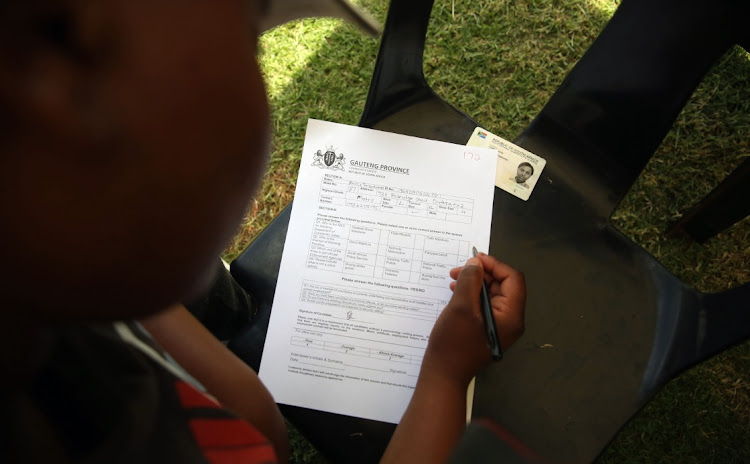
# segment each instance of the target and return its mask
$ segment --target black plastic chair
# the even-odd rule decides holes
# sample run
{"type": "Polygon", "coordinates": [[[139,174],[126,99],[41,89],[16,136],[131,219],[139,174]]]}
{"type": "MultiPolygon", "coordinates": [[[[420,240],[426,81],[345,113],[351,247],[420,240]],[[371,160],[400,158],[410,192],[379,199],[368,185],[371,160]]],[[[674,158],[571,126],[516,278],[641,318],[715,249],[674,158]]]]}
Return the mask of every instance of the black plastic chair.
{"type": "Polygon", "coordinates": [[[686,211],[681,219],[669,229],[668,235],[675,236],[682,231],[698,242],[702,243],[746,217],[750,214],[750,158],[746,158],[744,162],[715,188],[698,204],[686,211]]]}
{"type": "MultiPolygon", "coordinates": [[[[530,199],[525,203],[496,188],[490,253],[524,271],[528,283],[527,333],[500,364],[493,365],[478,378],[474,415],[490,417],[543,457],[562,462],[593,461],[621,427],[670,379],[684,369],[750,336],[750,284],[720,294],[703,294],[688,287],[612,226],[609,218],[671,126],[687,99],[714,61],[734,43],[741,42],[742,23],[749,12],[746,2],[624,0],[614,17],[540,113],[514,142],[546,159],[548,164],[530,199]]],[[[426,83],[422,70],[422,52],[433,0],[397,0],[391,3],[370,91],[360,125],[410,135],[464,144],[478,123],[437,96],[426,83]]],[[[232,275],[259,300],[259,321],[229,346],[257,370],[259,364],[289,217],[290,208],[285,209],[232,265],[232,275]]],[[[377,462],[395,427],[391,425],[282,405],[282,412],[322,453],[334,462],[377,462]]]]}

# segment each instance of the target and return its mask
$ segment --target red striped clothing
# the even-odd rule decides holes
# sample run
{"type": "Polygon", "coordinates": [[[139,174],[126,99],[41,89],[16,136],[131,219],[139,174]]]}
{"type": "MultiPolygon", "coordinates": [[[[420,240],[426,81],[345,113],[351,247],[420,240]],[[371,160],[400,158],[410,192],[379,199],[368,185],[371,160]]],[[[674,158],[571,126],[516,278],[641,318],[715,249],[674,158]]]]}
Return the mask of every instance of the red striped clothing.
{"type": "Polygon", "coordinates": [[[272,445],[259,431],[200,391],[200,386],[185,375],[155,346],[146,332],[136,324],[110,325],[60,328],[51,357],[25,390],[6,395],[2,410],[2,423],[14,425],[1,433],[0,462],[62,462],[160,464],[256,464],[277,462],[272,445]]]}

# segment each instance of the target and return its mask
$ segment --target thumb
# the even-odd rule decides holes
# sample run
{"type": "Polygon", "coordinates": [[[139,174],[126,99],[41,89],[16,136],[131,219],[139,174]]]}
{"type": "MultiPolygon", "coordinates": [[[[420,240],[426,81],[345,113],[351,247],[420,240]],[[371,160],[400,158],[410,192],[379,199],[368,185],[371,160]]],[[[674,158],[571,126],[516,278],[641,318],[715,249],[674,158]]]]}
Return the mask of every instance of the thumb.
{"type": "Polygon", "coordinates": [[[469,259],[464,267],[458,276],[454,290],[452,301],[459,302],[479,303],[479,297],[481,290],[481,286],[483,281],[484,271],[480,260],[474,257],[469,259]]]}

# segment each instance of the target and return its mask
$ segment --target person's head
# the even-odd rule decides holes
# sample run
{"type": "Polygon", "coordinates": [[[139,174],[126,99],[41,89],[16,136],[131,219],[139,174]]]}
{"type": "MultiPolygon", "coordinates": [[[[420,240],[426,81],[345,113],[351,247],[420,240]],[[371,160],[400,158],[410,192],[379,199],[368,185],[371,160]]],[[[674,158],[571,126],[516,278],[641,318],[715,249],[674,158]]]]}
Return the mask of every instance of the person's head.
{"type": "Polygon", "coordinates": [[[0,5],[0,260],[4,277],[0,284],[5,308],[24,308],[24,317],[39,321],[132,317],[150,313],[202,289],[224,245],[233,234],[264,169],[269,128],[267,101],[255,53],[262,0],[1,0],[0,5]]]}
{"type": "Polygon", "coordinates": [[[515,181],[520,184],[525,182],[534,174],[534,170],[531,164],[527,162],[521,162],[517,168],[517,172],[515,177],[515,181]]]}

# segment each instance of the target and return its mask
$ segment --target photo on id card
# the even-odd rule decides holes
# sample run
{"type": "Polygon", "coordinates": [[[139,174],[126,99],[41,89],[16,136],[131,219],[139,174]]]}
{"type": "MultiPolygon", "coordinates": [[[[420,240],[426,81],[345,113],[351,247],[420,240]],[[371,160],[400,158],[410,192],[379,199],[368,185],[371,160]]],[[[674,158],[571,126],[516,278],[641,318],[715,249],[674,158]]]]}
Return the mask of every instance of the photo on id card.
{"type": "Polygon", "coordinates": [[[522,148],[480,127],[477,127],[466,145],[472,147],[492,148],[498,150],[498,160],[496,170],[495,185],[505,191],[525,201],[528,200],[539,178],[546,163],[545,160],[522,148]]]}

